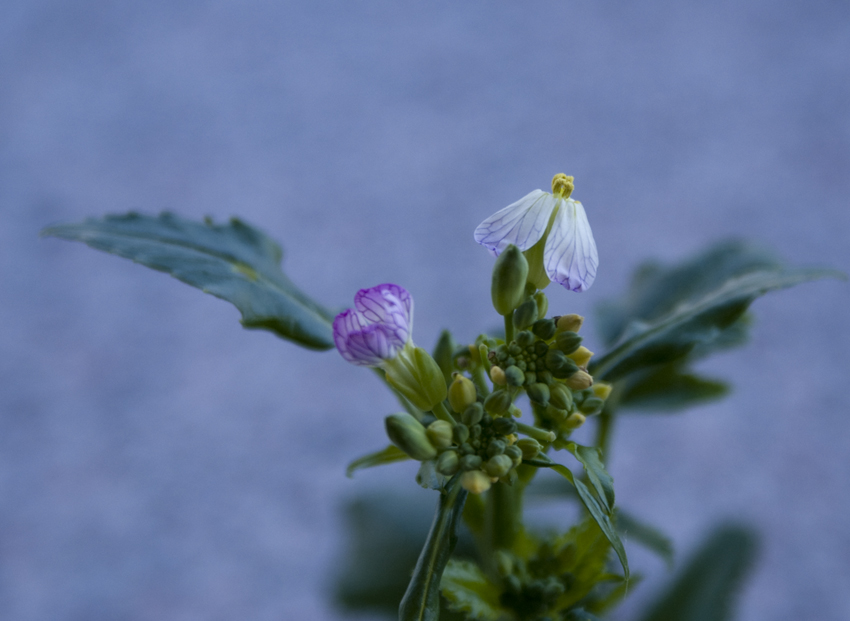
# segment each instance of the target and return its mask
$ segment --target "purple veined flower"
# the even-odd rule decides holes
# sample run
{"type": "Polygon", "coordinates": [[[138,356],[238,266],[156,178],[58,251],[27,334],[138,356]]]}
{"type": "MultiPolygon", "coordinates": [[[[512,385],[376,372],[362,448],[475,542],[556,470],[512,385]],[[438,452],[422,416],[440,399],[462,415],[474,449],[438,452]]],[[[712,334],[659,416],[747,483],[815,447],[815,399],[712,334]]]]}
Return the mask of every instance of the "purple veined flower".
{"type": "Polygon", "coordinates": [[[354,298],[355,308],[344,311],[335,318],[333,325],[333,334],[336,347],[347,361],[359,366],[380,366],[386,361],[394,359],[411,340],[413,316],[413,300],[408,291],[398,285],[386,283],[358,291],[354,298]]]}
{"type": "MultiPolygon", "coordinates": [[[[475,230],[474,239],[497,256],[511,243],[523,251],[533,251],[525,254],[529,260],[530,270],[534,272],[534,261],[543,262],[540,266],[548,279],[557,282],[571,291],[582,292],[587,290],[595,280],[598,264],[597,249],[585,211],[581,203],[570,198],[574,186],[572,177],[560,173],[552,179],[552,193],[536,190],[484,220],[475,230]],[[541,247],[537,244],[543,244],[542,257],[537,256],[541,247]]],[[[543,288],[548,282],[542,275],[543,286],[538,282],[538,288],[543,288]]]]}

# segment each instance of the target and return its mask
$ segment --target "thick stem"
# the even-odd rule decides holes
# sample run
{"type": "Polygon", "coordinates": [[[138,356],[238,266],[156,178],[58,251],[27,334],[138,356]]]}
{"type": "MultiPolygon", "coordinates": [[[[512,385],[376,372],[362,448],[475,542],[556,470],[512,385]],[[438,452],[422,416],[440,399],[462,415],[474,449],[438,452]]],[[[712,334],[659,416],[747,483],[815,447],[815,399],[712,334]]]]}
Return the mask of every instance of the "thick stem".
{"type": "Polygon", "coordinates": [[[508,344],[514,339],[514,329],[513,322],[512,318],[514,314],[510,313],[504,316],[505,328],[505,343],[508,344]]]}
{"type": "Polygon", "coordinates": [[[501,549],[511,549],[520,528],[520,506],[517,486],[510,486],[505,483],[497,482],[491,488],[487,494],[485,513],[485,535],[492,552],[501,549]]]}

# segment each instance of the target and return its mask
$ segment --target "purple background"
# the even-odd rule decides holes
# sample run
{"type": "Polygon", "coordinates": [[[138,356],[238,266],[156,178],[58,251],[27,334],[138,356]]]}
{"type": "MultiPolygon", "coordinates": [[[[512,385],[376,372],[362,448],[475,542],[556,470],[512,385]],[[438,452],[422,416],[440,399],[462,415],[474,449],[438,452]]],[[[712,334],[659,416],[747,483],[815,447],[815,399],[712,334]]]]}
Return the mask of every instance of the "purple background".
{"type": "MultiPolygon", "coordinates": [[[[173,210],[189,217],[241,215],[284,243],[289,275],[319,300],[335,307],[350,304],[355,290],[382,282],[402,283],[416,298],[415,340],[428,348],[447,324],[464,340],[499,322],[489,304],[490,255],[472,242],[472,230],[483,218],[564,172],[576,176],[576,196],[586,207],[600,251],[599,279],[586,295],[549,290],[553,311],[589,314],[596,302],[622,293],[637,262],[649,256],[675,261],[720,238],[738,234],[775,249],[791,263],[850,268],[850,7],[845,1],[628,2],[138,2],[7,0],[0,11],[0,487],[0,618],[14,620],[340,619],[326,592],[344,542],[339,511],[346,497],[377,486],[414,486],[412,463],[343,478],[347,461],[385,443],[381,418],[397,408],[368,372],[347,364],[334,352],[310,353],[262,332],[243,331],[235,308],[157,273],[73,243],[36,238],[40,227],[108,212],[173,210]]],[[[666,528],[686,553],[716,519],[751,519],[764,533],[762,560],[741,601],[742,620],[850,619],[850,483],[848,395],[850,286],[826,280],[760,299],[751,345],[702,364],[705,372],[735,381],[730,399],[677,417],[633,417],[619,424],[611,465],[621,506],[666,528]]],[[[631,546],[633,565],[651,576],[616,617],[627,620],[667,577],[662,563],[631,546]]]]}

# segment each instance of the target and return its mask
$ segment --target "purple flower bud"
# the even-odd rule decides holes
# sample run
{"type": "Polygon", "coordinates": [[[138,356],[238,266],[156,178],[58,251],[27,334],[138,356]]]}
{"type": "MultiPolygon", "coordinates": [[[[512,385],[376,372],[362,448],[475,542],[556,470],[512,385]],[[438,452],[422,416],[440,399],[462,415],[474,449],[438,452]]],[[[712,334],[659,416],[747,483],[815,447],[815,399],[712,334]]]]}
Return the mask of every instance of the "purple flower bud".
{"type": "Polygon", "coordinates": [[[410,340],[412,331],[413,309],[413,301],[408,291],[398,285],[390,284],[382,284],[371,288],[358,291],[355,297],[355,309],[348,309],[335,318],[333,326],[334,340],[337,348],[346,360],[358,366],[379,366],[384,361],[394,359],[410,340]]]}

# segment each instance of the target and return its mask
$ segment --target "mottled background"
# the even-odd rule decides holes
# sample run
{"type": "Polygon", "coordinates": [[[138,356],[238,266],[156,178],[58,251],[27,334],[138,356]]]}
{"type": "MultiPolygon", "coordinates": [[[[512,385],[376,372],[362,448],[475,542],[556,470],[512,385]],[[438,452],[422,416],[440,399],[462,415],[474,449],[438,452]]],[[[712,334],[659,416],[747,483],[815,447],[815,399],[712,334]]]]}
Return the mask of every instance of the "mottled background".
{"type": "MultiPolygon", "coordinates": [[[[489,255],[470,236],[479,220],[564,171],[575,176],[599,246],[598,281],[586,295],[550,290],[553,310],[590,314],[596,302],[622,293],[637,262],[649,256],[675,261],[715,240],[737,234],[773,248],[791,263],[850,268],[850,6],[844,1],[447,2],[96,1],[6,0],[0,10],[0,588],[0,618],[17,621],[60,620],[342,619],[327,593],[345,541],[339,512],[346,498],[381,486],[414,486],[412,463],[343,478],[346,461],[384,444],[382,417],[397,407],[369,373],[345,363],[336,353],[308,353],[269,334],[242,330],[236,309],[166,276],[73,243],[36,237],[43,226],[108,212],[173,210],[190,217],[242,215],[283,242],[287,273],[320,301],[335,307],[348,304],[357,288],[388,281],[404,284],[416,297],[416,341],[429,347],[445,325],[464,340],[498,321],[489,305],[489,255]]],[[[761,299],[751,345],[702,364],[704,372],[733,380],[737,390],[724,402],[677,416],[632,417],[618,426],[611,465],[622,507],[669,530],[684,555],[718,518],[749,519],[763,531],[762,561],[741,599],[742,620],[850,619],[850,482],[848,398],[850,286],[823,280],[761,299]]],[[[662,563],[632,546],[633,565],[650,576],[616,618],[629,620],[667,577],[662,563]]]]}

